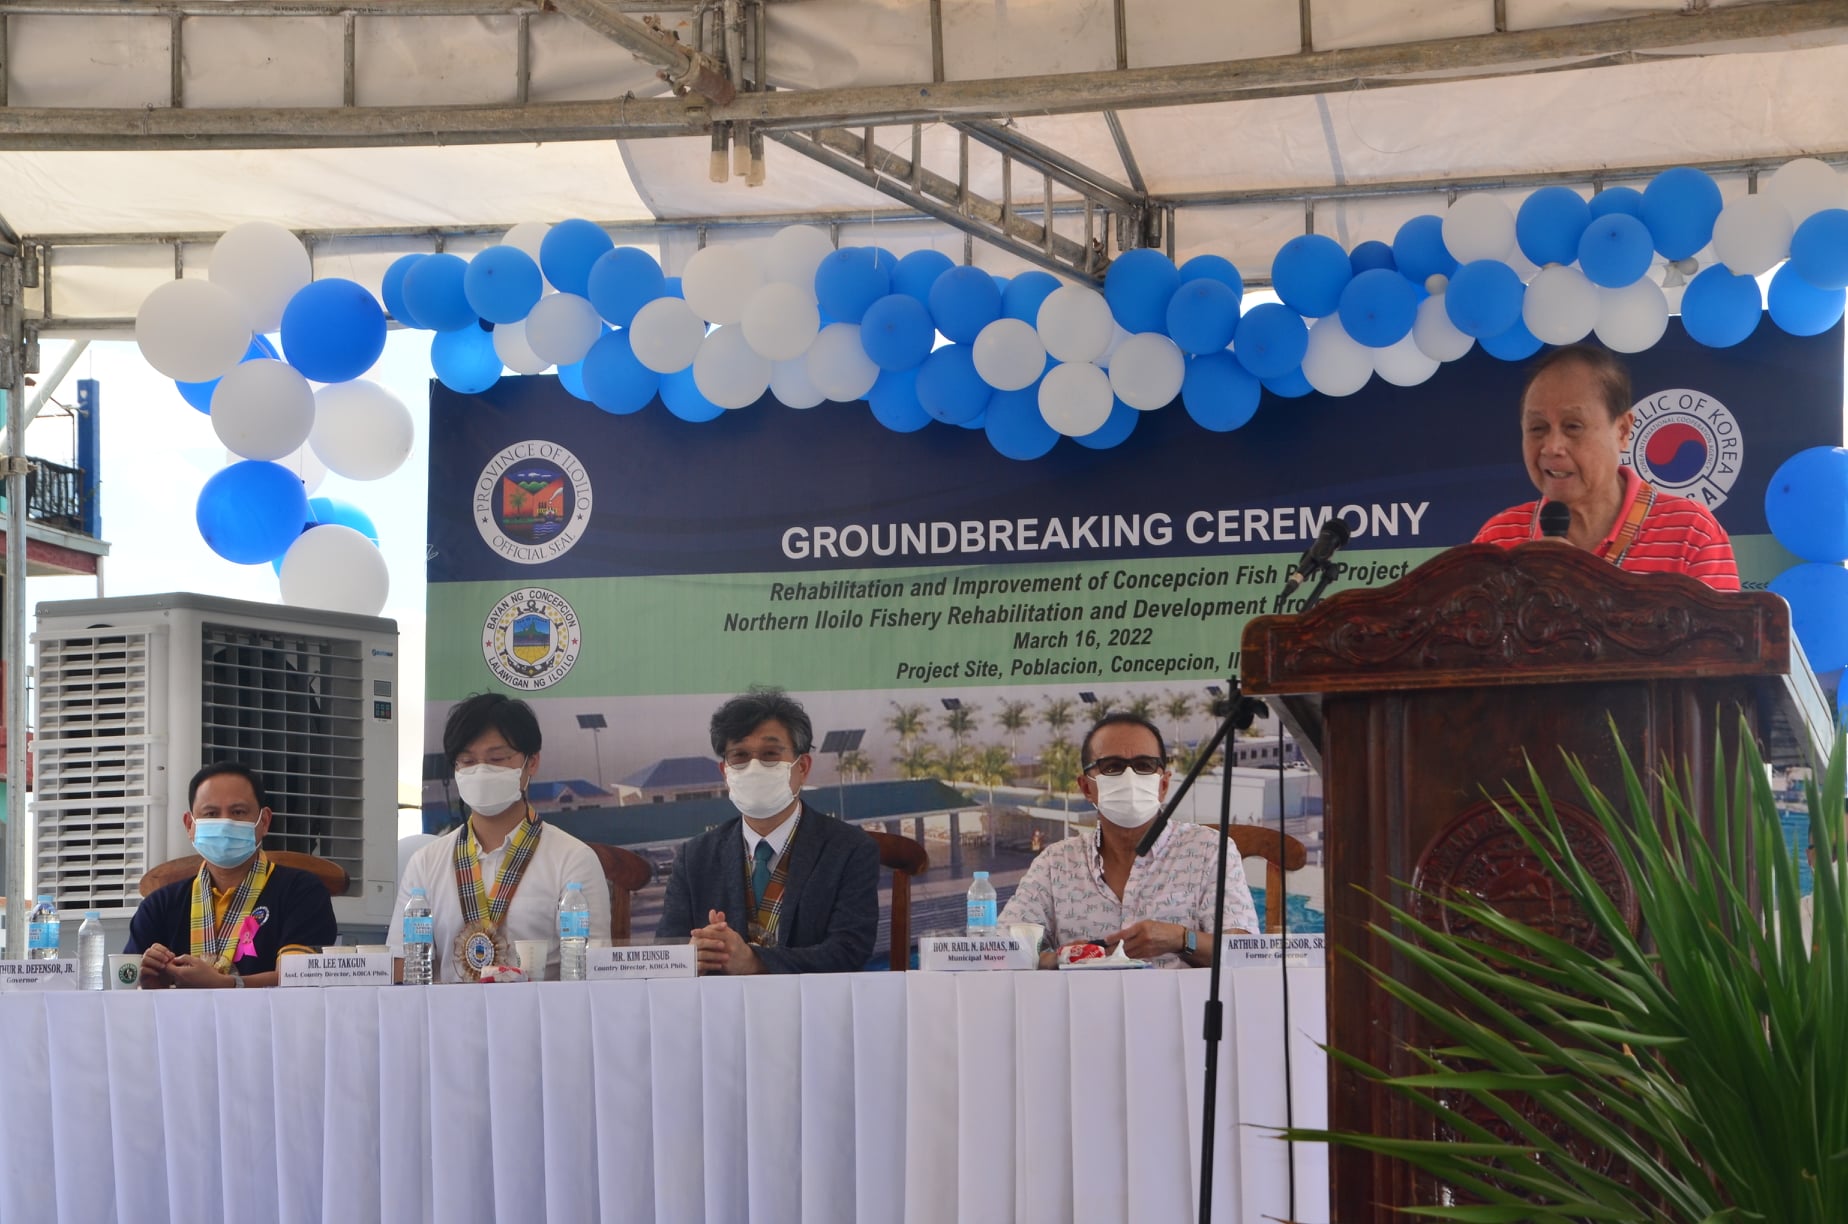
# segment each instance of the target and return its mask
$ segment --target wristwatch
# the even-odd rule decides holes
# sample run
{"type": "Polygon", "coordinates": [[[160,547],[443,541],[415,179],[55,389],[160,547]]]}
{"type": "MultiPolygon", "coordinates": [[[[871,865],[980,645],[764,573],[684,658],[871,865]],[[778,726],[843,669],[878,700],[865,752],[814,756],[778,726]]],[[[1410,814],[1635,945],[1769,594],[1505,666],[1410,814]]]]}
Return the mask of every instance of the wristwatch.
{"type": "Polygon", "coordinates": [[[1191,928],[1185,931],[1183,947],[1184,955],[1191,956],[1197,952],[1197,931],[1191,928]]]}
{"type": "Polygon", "coordinates": [[[233,973],[234,985],[234,989],[243,989],[246,985],[245,981],[241,974],[233,973]]]}

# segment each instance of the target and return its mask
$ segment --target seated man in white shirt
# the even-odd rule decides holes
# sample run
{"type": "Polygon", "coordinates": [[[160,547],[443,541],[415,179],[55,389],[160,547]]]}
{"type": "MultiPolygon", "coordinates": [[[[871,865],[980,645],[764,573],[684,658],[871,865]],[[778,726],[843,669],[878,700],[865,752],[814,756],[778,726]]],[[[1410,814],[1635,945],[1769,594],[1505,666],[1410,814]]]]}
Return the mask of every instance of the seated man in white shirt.
{"type": "MultiPolygon", "coordinates": [[[[1128,712],[1101,718],[1082,742],[1080,789],[1102,816],[1095,833],[1082,833],[1052,844],[1032,862],[998,921],[1043,924],[1053,946],[1096,941],[1113,950],[1120,941],[1126,955],[1174,969],[1211,963],[1217,856],[1222,835],[1217,827],[1172,821],[1144,859],[1136,856],[1136,847],[1161,808],[1171,776],[1160,731],[1151,721],[1128,712]]],[[[1225,933],[1256,931],[1258,921],[1237,849],[1227,846],[1225,933]]],[[[1043,967],[1057,963],[1051,953],[1042,956],[1043,967]]]]}
{"type": "Polygon", "coordinates": [[[591,939],[608,939],[611,921],[608,890],[598,859],[588,846],[562,829],[544,824],[525,797],[540,762],[541,731],[527,703],[498,694],[477,694],[452,708],[444,730],[444,751],[469,816],[457,830],[425,846],[412,857],[403,874],[389,934],[394,955],[403,958],[403,914],[413,889],[422,888],[433,911],[435,982],[478,981],[490,965],[516,965],[515,942],[540,939],[548,942],[546,978],[558,976],[557,909],[567,886],[578,883],[589,906],[591,939]]]}

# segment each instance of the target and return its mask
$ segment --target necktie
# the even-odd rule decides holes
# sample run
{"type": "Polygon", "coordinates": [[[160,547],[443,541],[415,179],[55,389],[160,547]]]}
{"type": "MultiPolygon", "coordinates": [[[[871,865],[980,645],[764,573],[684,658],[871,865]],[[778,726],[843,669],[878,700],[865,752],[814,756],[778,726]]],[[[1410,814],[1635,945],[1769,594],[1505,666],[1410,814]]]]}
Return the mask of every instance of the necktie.
{"type": "Polygon", "coordinates": [[[758,841],[754,853],[754,867],[751,880],[754,907],[761,905],[764,894],[770,881],[772,860],[774,856],[774,852],[767,839],[758,841]]]}

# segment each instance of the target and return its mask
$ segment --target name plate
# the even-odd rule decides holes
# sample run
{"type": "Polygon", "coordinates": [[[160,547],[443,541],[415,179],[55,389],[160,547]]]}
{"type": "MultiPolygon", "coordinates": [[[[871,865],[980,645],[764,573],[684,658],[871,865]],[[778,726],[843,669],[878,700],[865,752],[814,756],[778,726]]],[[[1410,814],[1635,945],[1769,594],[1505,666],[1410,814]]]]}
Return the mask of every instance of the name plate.
{"type": "Polygon", "coordinates": [[[78,986],[78,961],[74,959],[0,961],[0,992],[17,992],[75,990],[78,986]]]}
{"type": "Polygon", "coordinates": [[[391,985],[393,981],[393,956],[389,953],[324,953],[291,955],[278,958],[279,985],[284,987],[367,986],[391,985]]]}
{"type": "Polygon", "coordinates": [[[593,981],[636,980],[654,978],[689,978],[697,975],[697,951],[691,943],[646,945],[589,949],[587,953],[587,976],[593,981]]]}
{"type": "Polygon", "coordinates": [[[922,937],[919,941],[919,969],[931,971],[1029,970],[1038,969],[1037,952],[1024,941],[1009,934],[990,937],[964,937],[948,936],[922,937]]]}
{"type": "Polygon", "coordinates": [[[1227,969],[1262,967],[1275,967],[1281,962],[1290,967],[1323,967],[1326,962],[1325,935],[1321,933],[1227,935],[1225,939],[1222,964],[1227,969]]]}

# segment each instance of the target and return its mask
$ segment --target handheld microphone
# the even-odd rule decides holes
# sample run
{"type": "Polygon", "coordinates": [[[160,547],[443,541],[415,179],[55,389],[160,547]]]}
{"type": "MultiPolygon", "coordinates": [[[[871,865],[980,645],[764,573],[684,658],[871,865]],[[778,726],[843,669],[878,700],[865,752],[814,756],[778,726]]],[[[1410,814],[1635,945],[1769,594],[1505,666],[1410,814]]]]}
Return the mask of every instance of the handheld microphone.
{"type": "Polygon", "coordinates": [[[1539,510],[1539,524],[1543,538],[1564,540],[1570,527],[1571,517],[1570,510],[1565,504],[1558,502],[1546,502],[1539,510]]]}
{"type": "Polygon", "coordinates": [[[1301,586],[1327,566],[1335,553],[1350,541],[1352,530],[1344,520],[1337,516],[1329,519],[1323,526],[1316,539],[1286,576],[1284,585],[1277,598],[1279,605],[1301,586]]]}

